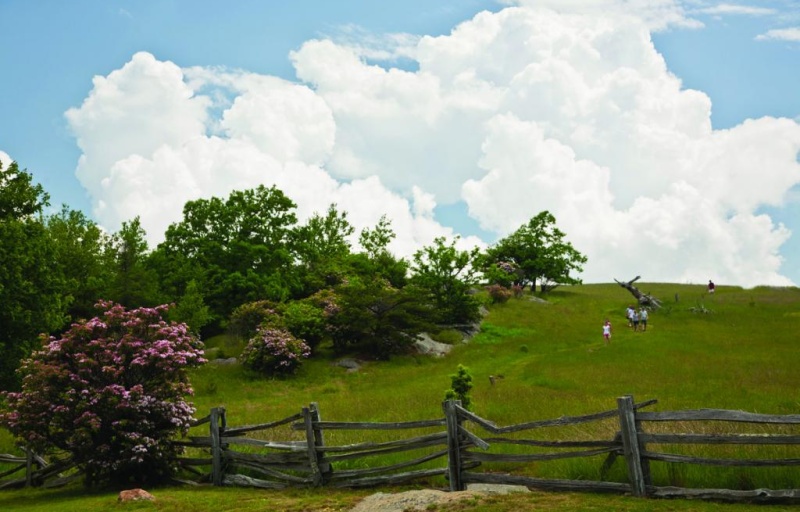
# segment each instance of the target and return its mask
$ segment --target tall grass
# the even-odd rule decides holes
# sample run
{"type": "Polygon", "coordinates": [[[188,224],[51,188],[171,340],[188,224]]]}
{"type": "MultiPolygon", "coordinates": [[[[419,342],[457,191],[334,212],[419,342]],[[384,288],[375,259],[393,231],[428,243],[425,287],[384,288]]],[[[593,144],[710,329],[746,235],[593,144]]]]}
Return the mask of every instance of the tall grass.
{"type": "MultiPolygon", "coordinates": [[[[545,297],[546,303],[530,300],[529,296],[492,306],[480,333],[467,344],[456,345],[446,358],[409,355],[382,362],[366,360],[359,371],[350,373],[321,356],[307,361],[293,379],[266,379],[246,372],[238,366],[209,364],[193,373],[198,418],[217,405],[227,408],[229,425],[260,423],[289,416],[310,402],[317,402],[324,421],[406,421],[442,417],[441,402],[458,363],[467,366],[474,378],[474,412],[501,425],[615,409],[617,396],[632,394],[638,400],[659,399],[654,409],[721,408],[773,414],[800,414],[800,353],[796,344],[800,325],[800,288],[748,288],[718,286],[715,295],[707,295],[703,286],[637,282],[638,288],[663,300],[664,306],[650,315],[647,332],[634,332],[627,327],[624,308],[634,300],[627,291],[615,284],[560,287],[545,297]],[[609,317],[614,327],[610,345],[604,346],[601,325],[609,317]],[[695,314],[690,308],[710,311],[695,314]]],[[[766,487],[797,486],[793,473],[784,469],[750,470],[682,467],[677,465],[653,464],[653,473],[657,483],[701,487],[710,484],[735,488],[753,484],[766,487]]],[[[541,464],[517,470],[530,474],[562,478],[596,478],[603,460],[541,464]]],[[[619,427],[612,421],[551,435],[610,438],[619,427]]],[[[337,444],[365,440],[360,433],[326,432],[326,444],[337,444]]],[[[238,349],[231,339],[218,339],[213,342],[229,357],[238,349]]],[[[10,438],[0,432],[0,451],[12,451],[10,438]]],[[[392,433],[373,433],[370,441],[390,440],[392,433]]],[[[624,470],[615,466],[610,478],[625,478],[624,470]]],[[[796,452],[762,456],[799,457],[796,452]]],[[[711,427],[686,425],[694,429],[711,427]]],[[[764,450],[750,447],[738,450],[764,450]]]]}

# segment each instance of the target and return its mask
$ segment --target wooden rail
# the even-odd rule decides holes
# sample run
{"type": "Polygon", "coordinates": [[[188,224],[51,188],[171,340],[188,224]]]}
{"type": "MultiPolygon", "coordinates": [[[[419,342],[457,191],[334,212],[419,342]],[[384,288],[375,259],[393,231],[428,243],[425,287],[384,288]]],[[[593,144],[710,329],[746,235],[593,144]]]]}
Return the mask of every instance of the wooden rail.
{"type": "MultiPolygon", "coordinates": [[[[625,493],[643,497],[682,497],[735,501],[779,502],[800,503],[800,489],[691,489],[653,485],[650,463],[734,467],[790,467],[800,465],[800,456],[784,458],[727,458],[690,455],[665,451],[667,447],[683,445],[800,447],[800,415],[774,415],[715,409],[652,412],[644,409],[656,404],[655,400],[635,403],[631,395],[617,398],[617,408],[591,414],[525,422],[502,427],[463,408],[458,400],[443,403],[443,418],[401,422],[361,422],[323,421],[316,402],[302,408],[300,412],[279,420],[253,425],[228,427],[225,408],[213,408],[207,417],[196,420],[192,426],[208,428],[208,435],[193,435],[173,442],[189,450],[187,456],[179,458],[179,465],[196,482],[275,489],[300,486],[360,487],[396,484],[445,476],[451,490],[462,490],[470,483],[497,483],[521,485],[545,490],[625,493]],[[529,476],[531,463],[587,457],[603,457],[599,480],[546,479],[529,476]],[[568,427],[615,420],[618,428],[611,439],[559,439],[535,434],[550,427],[568,427]],[[325,432],[370,431],[411,432],[406,436],[383,441],[365,441],[335,445],[327,443],[325,432]],[[712,433],[679,432],[695,422],[718,422],[736,426],[736,432],[712,433]],[[619,460],[623,460],[628,481],[606,481],[607,471],[619,460]],[[742,432],[749,424],[780,431],[774,433],[742,432]],[[504,468],[519,467],[519,475],[480,467],[499,464],[504,468]],[[645,427],[659,425],[653,432],[645,427]]],[[[28,451],[25,456],[0,455],[0,488],[58,484],[75,477],[76,471],[69,462],[49,463],[28,451]],[[6,478],[24,472],[23,478],[6,478]]]]}

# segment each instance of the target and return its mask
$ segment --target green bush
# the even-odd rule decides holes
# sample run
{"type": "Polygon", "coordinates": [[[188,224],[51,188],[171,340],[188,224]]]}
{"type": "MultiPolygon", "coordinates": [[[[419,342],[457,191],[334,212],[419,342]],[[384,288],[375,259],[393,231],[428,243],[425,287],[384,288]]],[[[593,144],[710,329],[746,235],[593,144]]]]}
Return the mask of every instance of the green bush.
{"type": "Polygon", "coordinates": [[[468,410],[472,410],[471,398],[469,394],[473,386],[473,379],[468,368],[459,364],[456,373],[450,375],[451,383],[451,388],[445,392],[445,400],[460,400],[462,407],[468,410]]]}
{"type": "Polygon", "coordinates": [[[316,306],[310,302],[304,300],[289,302],[283,309],[283,322],[286,328],[291,334],[305,342],[312,349],[316,348],[324,338],[327,332],[325,311],[321,308],[316,306]]]}

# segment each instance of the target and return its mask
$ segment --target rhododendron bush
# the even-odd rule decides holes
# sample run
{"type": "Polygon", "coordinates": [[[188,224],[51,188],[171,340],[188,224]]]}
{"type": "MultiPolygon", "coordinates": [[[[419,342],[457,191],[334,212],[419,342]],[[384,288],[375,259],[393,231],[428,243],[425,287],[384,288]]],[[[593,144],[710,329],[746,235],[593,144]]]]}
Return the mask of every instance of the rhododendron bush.
{"type": "Polygon", "coordinates": [[[182,448],[171,443],[173,438],[188,431],[195,409],[184,397],[194,394],[188,379],[188,369],[204,364],[202,344],[185,325],[163,320],[169,306],[129,310],[111,302],[102,302],[97,305],[103,312],[91,320],[74,324],[61,338],[44,338],[42,348],[21,363],[22,392],[6,393],[8,411],[0,416],[2,423],[31,448],[40,453],[66,451],[85,473],[87,485],[165,480],[176,471],[176,459],[182,448]]]}
{"type": "Polygon", "coordinates": [[[303,341],[297,338],[285,329],[274,327],[268,324],[259,328],[258,333],[250,340],[240,356],[243,365],[255,371],[264,373],[268,375],[286,375],[294,373],[305,358],[309,357],[311,353],[310,347],[303,341]]]}

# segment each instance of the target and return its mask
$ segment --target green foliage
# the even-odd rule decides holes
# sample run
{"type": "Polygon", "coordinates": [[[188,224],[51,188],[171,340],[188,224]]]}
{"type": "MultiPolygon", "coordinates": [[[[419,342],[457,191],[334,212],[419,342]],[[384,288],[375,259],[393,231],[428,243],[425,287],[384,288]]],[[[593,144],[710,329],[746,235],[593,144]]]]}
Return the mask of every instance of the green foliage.
{"type": "Polygon", "coordinates": [[[313,351],[323,340],[327,334],[327,325],[326,316],[323,308],[319,306],[315,305],[315,301],[311,300],[291,301],[282,308],[283,323],[291,334],[307,343],[313,351]]]}
{"type": "Polygon", "coordinates": [[[289,297],[296,284],[296,276],[292,269],[295,256],[291,238],[296,218],[294,211],[296,205],[277,188],[260,186],[255,189],[232,192],[225,201],[219,198],[203,199],[187,202],[183,211],[183,220],[168,227],[156,261],[161,273],[175,270],[185,282],[172,284],[173,289],[182,288],[189,279],[196,279],[204,291],[205,300],[216,320],[227,318],[236,307],[244,303],[265,299],[280,301],[289,297]]]}
{"type": "Polygon", "coordinates": [[[506,238],[502,239],[488,249],[483,260],[485,268],[491,273],[491,264],[511,263],[522,273],[518,284],[529,283],[533,290],[538,282],[543,293],[549,291],[561,284],[580,284],[580,280],[572,274],[581,272],[587,258],[565,240],[565,234],[555,226],[556,219],[549,211],[543,211],[531,219],[506,238]]]}
{"type": "Polygon", "coordinates": [[[433,245],[425,247],[415,253],[413,259],[411,283],[423,291],[436,313],[435,320],[441,324],[460,324],[472,322],[478,319],[480,304],[471,293],[472,288],[477,282],[476,271],[473,264],[480,250],[462,251],[456,248],[457,238],[448,245],[443,237],[434,239],[433,245]]]}
{"type": "Polygon", "coordinates": [[[336,205],[331,205],[324,217],[315,213],[306,224],[296,228],[293,235],[295,248],[299,262],[296,269],[299,275],[300,286],[299,295],[304,297],[311,295],[317,291],[338,284],[343,279],[345,270],[345,262],[350,253],[350,244],[347,239],[355,231],[347,219],[346,213],[337,211],[336,205]]]}
{"type": "Polygon", "coordinates": [[[110,246],[110,238],[96,224],[79,211],[72,210],[64,205],[59,213],[49,216],[46,220],[47,232],[55,253],[56,268],[51,269],[64,277],[64,295],[69,302],[68,314],[73,319],[86,319],[95,315],[95,303],[101,298],[109,296],[110,284],[114,274],[114,266],[110,264],[105,250],[110,246]]]}
{"type": "Polygon", "coordinates": [[[250,339],[256,334],[260,326],[266,324],[273,324],[279,320],[278,310],[278,306],[271,301],[263,301],[248,302],[236,308],[231,315],[228,327],[229,332],[234,336],[240,339],[250,339]]]}
{"type": "Polygon", "coordinates": [[[19,170],[17,162],[13,162],[4,170],[0,161],[0,219],[6,220],[11,219],[25,219],[41,213],[43,208],[49,205],[49,196],[40,184],[33,184],[31,175],[25,170],[19,170]]]}
{"type": "Polygon", "coordinates": [[[113,277],[110,284],[109,297],[114,301],[128,307],[135,307],[150,306],[159,302],[158,291],[158,277],[146,264],[148,245],[145,238],[147,234],[141,225],[140,219],[137,215],[131,222],[123,222],[121,229],[111,237],[106,248],[112,262],[113,270],[113,277]]]}
{"type": "Polygon", "coordinates": [[[384,279],[373,277],[360,278],[354,277],[336,289],[335,307],[330,309],[328,321],[335,350],[340,353],[355,351],[384,360],[394,354],[404,353],[411,347],[417,334],[423,332],[430,325],[427,321],[431,313],[422,300],[418,291],[409,286],[397,289],[384,279]]]}
{"type": "Polygon", "coordinates": [[[13,162],[6,170],[0,165],[0,255],[0,389],[14,389],[19,383],[13,371],[18,367],[21,358],[26,357],[34,346],[39,334],[52,332],[64,326],[68,319],[66,312],[72,300],[65,292],[67,281],[59,270],[58,253],[50,239],[45,225],[38,216],[49,199],[40,185],[33,185],[31,175],[21,169],[13,162]]]}
{"type": "Polygon", "coordinates": [[[450,375],[451,383],[451,388],[445,392],[445,400],[460,400],[462,407],[468,410],[472,410],[472,403],[470,393],[473,387],[473,378],[467,367],[459,364],[456,373],[450,375]]]}
{"type": "Polygon", "coordinates": [[[388,245],[396,236],[391,227],[391,222],[384,214],[373,229],[364,228],[360,234],[359,238],[359,242],[364,251],[370,258],[375,259],[380,255],[388,252],[388,245]]]}
{"type": "Polygon", "coordinates": [[[172,311],[171,316],[175,321],[186,323],[193,332],[198,333],[211,319],[211,314],[208,307],[205,304],[200,288],[195,280],[192,280],[187,284],[186,291],[172,311]]]}

